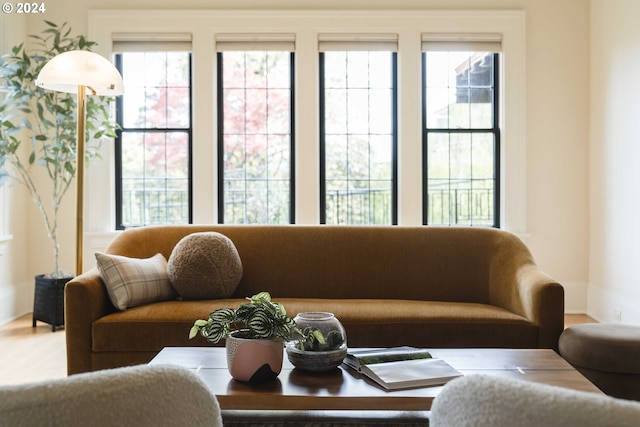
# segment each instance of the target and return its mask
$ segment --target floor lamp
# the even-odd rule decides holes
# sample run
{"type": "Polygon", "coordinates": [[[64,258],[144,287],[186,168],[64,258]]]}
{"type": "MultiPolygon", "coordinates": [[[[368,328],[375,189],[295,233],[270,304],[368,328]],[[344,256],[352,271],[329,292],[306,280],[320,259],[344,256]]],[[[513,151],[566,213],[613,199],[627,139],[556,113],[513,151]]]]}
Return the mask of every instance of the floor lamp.
{"type": "Polygon", "coordinates": [[[86,100],[86,95],[118,96],[124,92],[122,77],[112,63],[103,57],[95,53],[87,51],[76,50],[62,53],[56,56],[46,63],[37,77],[36,85],[45,89],[68,93],[77,93],[77,138],[76,169],[76,275],[81,275],[83,268],[83,211],[85,146],[86,100]]]}

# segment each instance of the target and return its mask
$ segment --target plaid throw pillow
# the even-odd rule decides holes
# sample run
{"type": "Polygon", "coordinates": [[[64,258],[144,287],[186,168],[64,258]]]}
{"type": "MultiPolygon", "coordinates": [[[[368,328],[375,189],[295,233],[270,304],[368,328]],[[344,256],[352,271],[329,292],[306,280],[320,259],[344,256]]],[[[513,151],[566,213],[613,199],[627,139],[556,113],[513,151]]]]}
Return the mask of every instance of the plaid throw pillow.
{"type": "Polygon", "coordinates": [[[100,275],[106,286],[110,299],[114,306],[120,310],[152,302],[167,300],[175,297],[175,292],[172,286],[167,273],[167,260],[159,253],[150,258],[140,259],[108,254],[96,253],[97,266],[100,275]]]}

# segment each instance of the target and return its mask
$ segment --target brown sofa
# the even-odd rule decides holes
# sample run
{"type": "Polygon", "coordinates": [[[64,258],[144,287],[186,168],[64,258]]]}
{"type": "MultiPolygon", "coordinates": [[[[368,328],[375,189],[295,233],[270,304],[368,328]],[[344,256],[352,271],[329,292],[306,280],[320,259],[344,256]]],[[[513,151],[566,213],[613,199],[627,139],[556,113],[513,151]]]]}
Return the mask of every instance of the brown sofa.
{"type": "Polygon", "coordinates": [[[564,293],[562,286],[538,269],[528,249],[517,236],[502,230],[483,228],[291,225],[274,226],[186,225],[136,228],[121,232],[104,252],[144,259],[160,252],[168,259],[179,239],[193,232],[216,231],[228,236],[235,244],[243,264],[243,277],[231,299],[190,301],[173,300],[153,303],[121,311],[115,310],[96,268],[73,279],[66,286],[66,329],[68,370],[70,374],[149,362],[164,346],[209,346],[202,336],[189,341],[188,332],[195,319],[205,318],[212,309],[224,306],[236,307],[246,297],[261,291],[269,291],[275,301],[282,303],[291,316],[303,311],[332,311],[345,326],[349,346],[490,347],[526,348],[557,348],[559,336],[563,329],[564,293]]]}

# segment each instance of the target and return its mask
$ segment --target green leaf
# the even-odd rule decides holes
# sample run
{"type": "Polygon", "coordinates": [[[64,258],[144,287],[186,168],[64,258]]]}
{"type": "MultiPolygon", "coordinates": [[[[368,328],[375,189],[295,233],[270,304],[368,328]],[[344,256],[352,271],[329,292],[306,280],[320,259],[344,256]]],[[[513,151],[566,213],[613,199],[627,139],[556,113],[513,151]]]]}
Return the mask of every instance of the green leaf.
{"type": "Polygon", "coordinates": [[[268,338],[274,336],[274,326],[269,317],[267,313],[263,310],[256,310],[247,321],[247,326],[252,332],[255,336],[263,338],[268,338]]]}
{"type": "Polygon", "coordinates": [[[285,316],[286,314],[286,310],[282,304],[278,303],[273,303],[274,307],[275,307],[278,314],[285,316]]]}
{"type": "Polygon", "coordinates": [[[200,330],[200,328],[196,325],[194,324],[191,328],[189,334],[189,339],[193,339],[198,333],[200,330]]]}
{"type": "Polygon", "coordinates": [[[228,324],[213,323],[201,329],[200,328],[201,335],[205,337],[210,342],[216,343],[223,339],[227,337],[230,329],[228,324]]]}
{"type": "Polygon", "coordinates": [[[246,321],[251,315],[254,311],[258,309],[259,307],[250,303],[248,304],[244,304],[239,307],[238,308],[235,313],[236,313],[236,318],[240,320],[246,321]]]}
{"type": "Polygon", "coordinates": [[[263,301],[271,302],[271,297],[269,293],[265,291],[264,291],[254,295],[250,298],[251,302],[255,304],[259,304],[263,301]]]}
{"type": "Polygon", "coordinates": [[[321,344],[326,344],[326,342],[325,338],[322,333],[319,329],[315,329],[312,333],[315,339],[321,344]]]}
{"type": "Polygon", "coordinates": [[[12,50],[12,54],[15,56],[17,56],[22,49],[23,47],[23,43],[21,43],[18,45],[13,47],[12,50]]]}
{"type": "Polygon", "coordinates": [[[210,313],[209,318],[214,322],[225,322],[230,323],[234,321],[236,317],[236,314],[234,310],[229,308],[221,308],[210,313]]]}

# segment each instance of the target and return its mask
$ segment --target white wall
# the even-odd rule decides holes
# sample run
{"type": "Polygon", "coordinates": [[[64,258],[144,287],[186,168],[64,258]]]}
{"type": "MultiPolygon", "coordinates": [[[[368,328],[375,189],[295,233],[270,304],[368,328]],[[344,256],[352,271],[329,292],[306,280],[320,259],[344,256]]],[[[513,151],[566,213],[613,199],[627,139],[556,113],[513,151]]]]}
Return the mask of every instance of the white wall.
{"type": "MultiPolygon", "coordinates": [[[[7,184],[0,188],[0,325],[16,317],[32,310],[33,278],[30,274],[27,267],[28,249],[27,245],[29,225],[24,216],[30,212],[29,201],[25,190],[20,187],[11,186],[7,184]]],[[[9,52],[11,47],[21,42],[26,32],[26,19],[22,16],[7,14],[0,14],[0,53],[9,52]]]]}
{"type": "MultiPolygon", "coordinates": [[[[379,0],[330,0],[319,2],[292,0],[275,0],[268,3],[272,10],[291,8],[304,9],[322,8],[333,9],[385,9],[390,8],[440,10],[456,9],[485,10],[516,9],[526,12],[526,93],[520,95],[526,98],[526,148],[525,227],[520,231],[542,268],[565,285],[567,292],[567,312],[585,312],[587,305],[586,297],[589,280],[589,172],[588,151],[589,129],[589,1],[585,0],[379,0]]],[[[42,27],[42,17],[57,22],[68,21],[75,31],[88,33],[87,14],[90,9],[206,9],[214,7],[239,9],[266,8],[263,0],[237,0],[233,2],[204,0],[89,0],[82,2],[71,0],[48,2],[46,16],[29,16],[28,32],[36,32],[42,27]]],[[[33,214],[32,220],[34,232],[28,246],[41,261],[28,264],[29,275],[36,274],[46,267],[50,251],[37,243],[46,237],[33,214]]],[[[63,242],[63,266],[73,271],[73,216],[71,212],[68,228],[71,232],[63,242]]],[[[68,197],[67,202],[72,213],[73,197],[68,197]]],[[[93,247],[87,242],[84,247],[93,247]]]]}
{"type": "Polygon", "coordinates": [[[588,250],[589,244],[588,215],[589,69],[589,2],[584,0],[572,1],[539,1],[528,2],[527,13],[528,42],[527,49],[527,158],[528,182],[527,195],[529,244],[540,266],[564,284],[566,295],[566,310],[570,312],[584,312],[586,308],[586,290],[588,282],[588,250]]]}
{"type": "Polygon", "coordinates": [[[590,285],[588,295],[588,311],[595,317],[601,320],[640,324],[640,275],[638,271],[638,257],[640,253],[640,197],[640,134],[639,130],[640,106],[640,4],[637,0],[593,0],[591,14],[591,130],[590,165],[591,198],[590,207],[590,285]]]}

